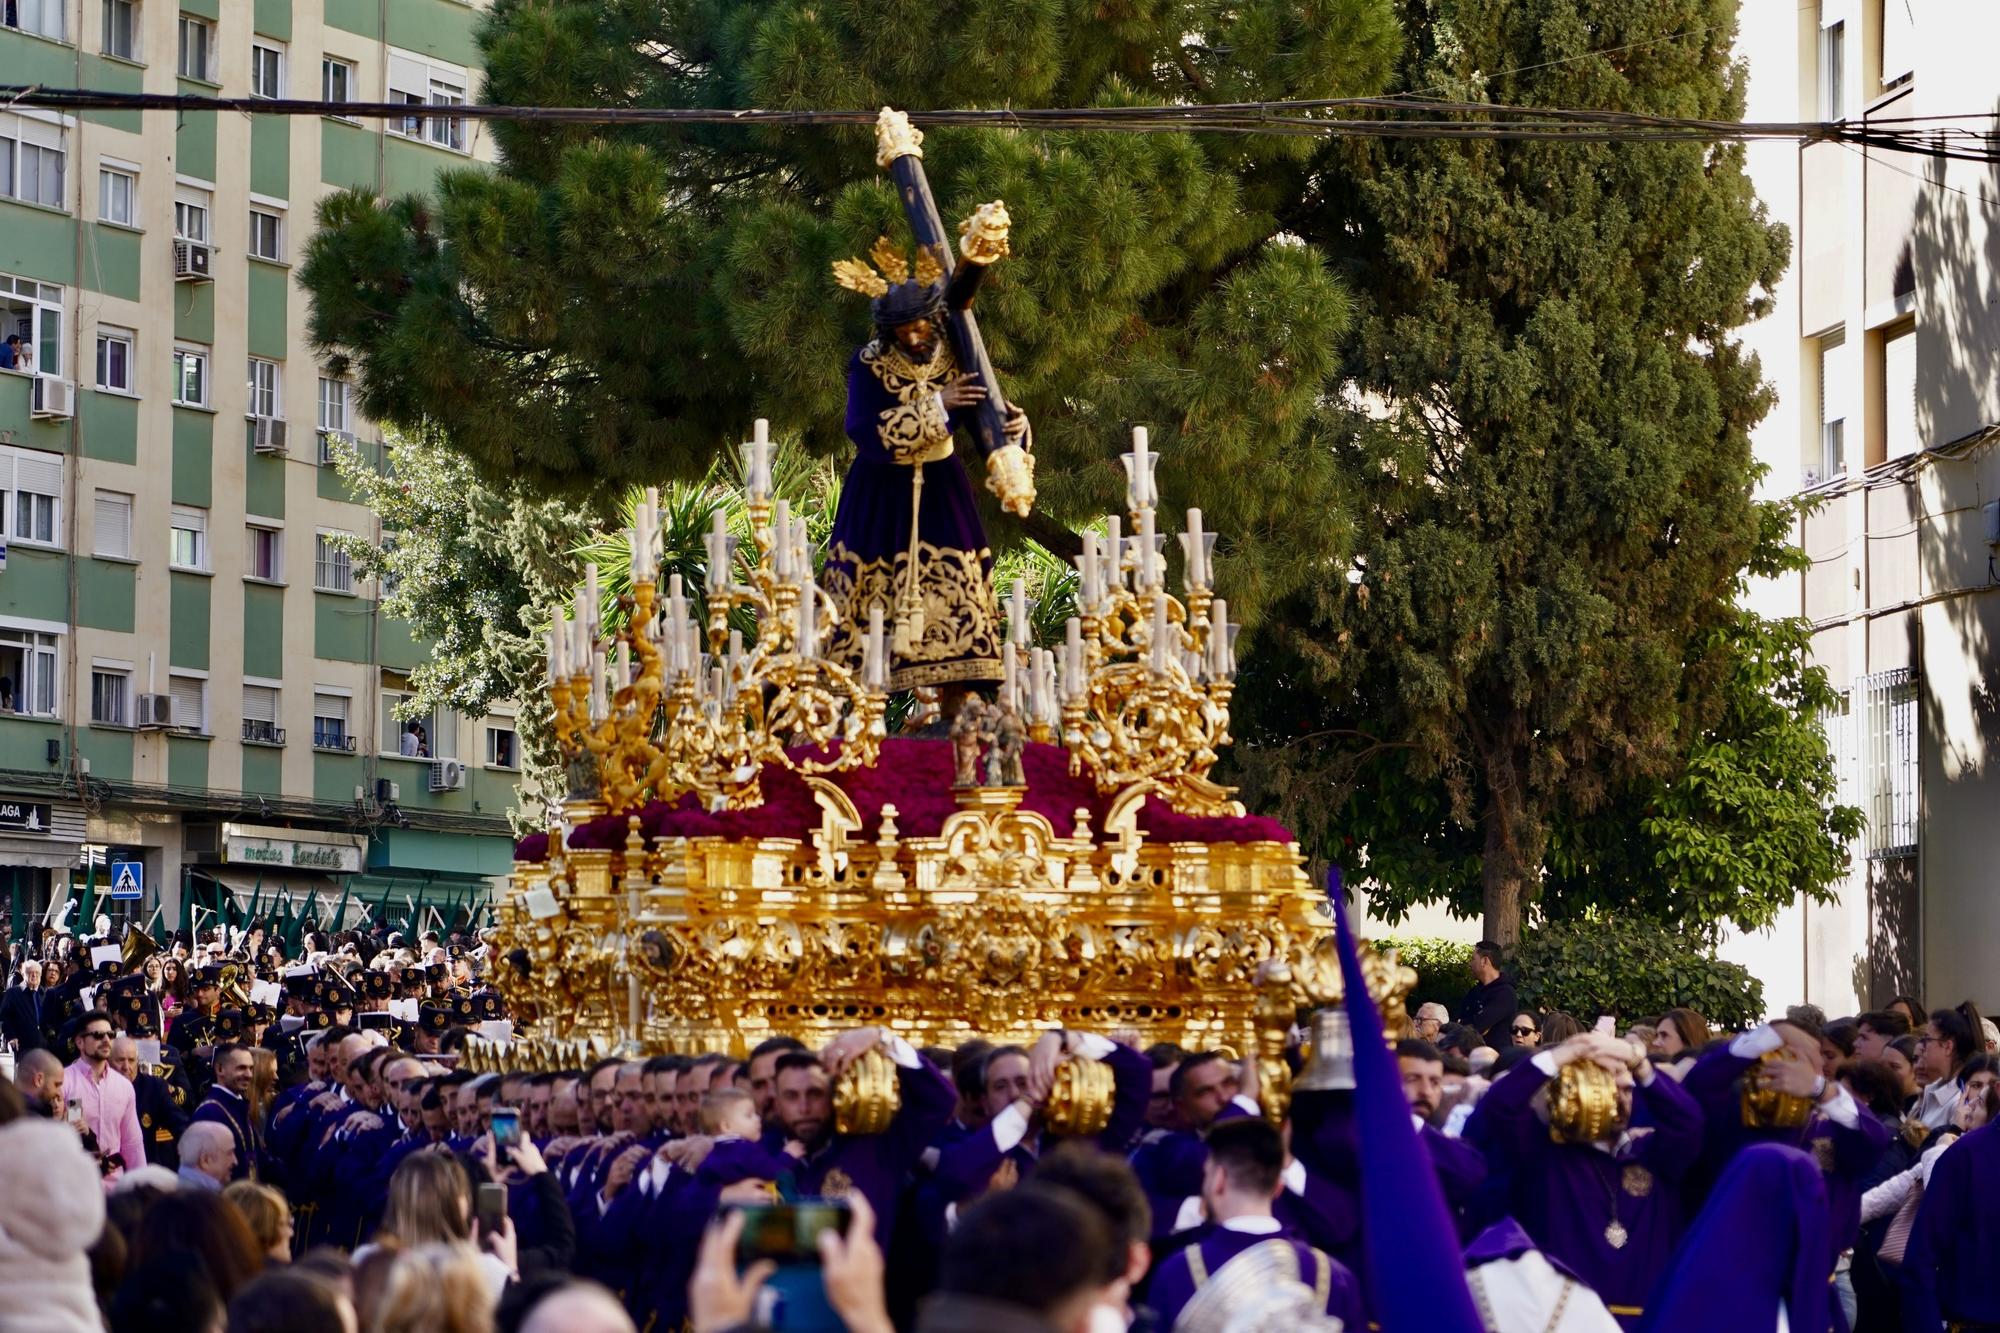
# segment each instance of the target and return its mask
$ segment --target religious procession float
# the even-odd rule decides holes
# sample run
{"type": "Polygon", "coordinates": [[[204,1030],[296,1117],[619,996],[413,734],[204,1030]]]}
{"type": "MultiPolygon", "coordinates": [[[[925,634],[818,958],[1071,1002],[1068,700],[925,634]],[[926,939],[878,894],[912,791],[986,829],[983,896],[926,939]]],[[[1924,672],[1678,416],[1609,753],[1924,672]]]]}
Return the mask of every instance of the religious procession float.
{"type": "MultiPolygon", "coordinates": [[[[1330,914],[1287,830],[1246,811],[1209,774],[1228,737],[1236,629],[1213,585],[1214,536],[1188,511],[1173,588],[1147,431],[1134,428],[1124,460],[1127,511],[1082,538],[1076,613],[1057,647],[1036,646],[1021,588],[996,598],[987,543],[955,435],[973,441],[1001,507],[1025,515],[1035,499],[1029,421],[1004,398],[970,306],[983,272],[1009,252],[1005,204],[986,203],[965,220],[954,256],[923,173],[921,134],[888,109],[877,123],[878,162],[896,181],[916,247],[910,262],[889,238],[833,269],[838,284],[870,298],[876,334],[850,361],[847,428],[857,452],[818,572],[803,520],[771,495],[772,444],[762,421],[743,450],[749,538],[715,520],[700,598],[661,568],[659,511],[650,495],[635,517],[629,592],[607,601],[594,568],[548,630],[548,690],[570,786],[555,826],[522,840],[499,925],[500,985],[519,1026],[508,1049],[475,1048],[474,1065],[571,1066],[594,1054],[710,1050],[740,1053],[774,1033],[821,1041],[860,1025],[884,1025],[918,1045],[1031,1039],[1047,1029],[1137,1030],[1145,1039],[1256,1055],[1268,1113],[1281,1115],[1290,1078],[1284,1052],[1302,1016],[1342,996],[1330,914]],[[919,717],[888,734],[890,695],[916,690],[919,717]]],[[[852,1129],[885,1122],[896,1084],[885,1059],[857,1064],[838,1093],[852,1129]]],[[[1392,1037],[1415,973],[1370,952],[1363,970],[1392,1037]]],[[[1077,1088],[1079,1098],[1108,1106],[1109,1089],[1077,1088]]]]}

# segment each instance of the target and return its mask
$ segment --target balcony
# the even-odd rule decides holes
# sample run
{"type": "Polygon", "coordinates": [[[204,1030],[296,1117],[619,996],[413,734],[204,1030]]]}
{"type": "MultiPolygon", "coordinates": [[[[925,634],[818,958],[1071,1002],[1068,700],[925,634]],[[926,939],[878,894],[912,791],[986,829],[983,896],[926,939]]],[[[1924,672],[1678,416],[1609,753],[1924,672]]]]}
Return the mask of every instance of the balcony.
{"type": "Polygon", "coordinates": [[[286,743],[286,732],[284,728],[270,722],[246,719],[242,723],[242,743],[276,747],[283,747],[286,743]]]}
{"type": "Polygon", "coordinates": [[[324,729],[315,727],[313,746],[315,750],[338,753],[354,753],[357,748],[356,738],[339,729],[324,729]]]}

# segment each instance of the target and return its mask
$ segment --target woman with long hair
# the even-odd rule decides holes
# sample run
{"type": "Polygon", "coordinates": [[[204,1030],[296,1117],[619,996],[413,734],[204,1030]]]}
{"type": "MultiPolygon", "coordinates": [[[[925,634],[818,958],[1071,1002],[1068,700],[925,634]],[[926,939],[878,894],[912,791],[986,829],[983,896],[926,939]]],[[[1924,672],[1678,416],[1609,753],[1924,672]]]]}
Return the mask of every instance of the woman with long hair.
{"type": "Polygon", "coordinates": [[[489,1312],[507,1283],[516,1276],[513,1227],[509,1220],[502,1234],[480,1238],[491,1249],[483,1251],[475,1248],[472,1186],[465,1168],[447,1151],[422,1151],[404,1158],[391,1176],[383,1218],[372,1243],[355,1252],[357,1267],[380,1249],[410,1250],[439,1246],[462,1250],[478,1264],[490,1293],[489,1312]]]}
{"type": "Polygon", "coordinates": [[[222,1190],[224,1199],[238,1210],[255,1239],[267,1265],[290,1263],[293,1226],[290,1208],[284,1196],[273,1188],[246,1179],[232,1182],[222,1190]]]}
{"type": "Polygon", "coordinates": [[[160,999],[163,1021],[170,1017],[186,1004],[187,971],[184,963],[179,957],[170,955],[162,959],[162,981],[160,999]]]}
{"type": "Polygon", "coordinates": [[[264,1267],[264,1255],[243,1215],[217,1192],[180,1190],[160,1198],[142,1218],[130,1246],[130,1269],[136,1271],[163,1260],[197,1267],[205,1275],[224,1304],[264,1267]]]}
{"type": "Polygon", "coordinates": [[[464,1245],[429,1244],[409,1249],[379,1251],[361,1262],[357,1275],[357,1310],[361,1327],[372,1333],[492,1333],[497,1295],[490,1294],[481,1266],[482,1257],[464,1245]]]}

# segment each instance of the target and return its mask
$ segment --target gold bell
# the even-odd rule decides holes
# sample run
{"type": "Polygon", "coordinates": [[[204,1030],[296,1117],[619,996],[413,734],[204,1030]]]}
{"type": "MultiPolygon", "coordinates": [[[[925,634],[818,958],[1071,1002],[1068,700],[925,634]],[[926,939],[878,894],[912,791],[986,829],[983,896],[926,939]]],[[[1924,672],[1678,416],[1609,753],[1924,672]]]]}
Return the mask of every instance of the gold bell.
{"type": "Polygon", "coordinates": [[[878,1048],[864,1053],[851,1063],[836,1082],[833,1092],[833,1106],[836,1132],[845,1135],[873,1135],[885,1132],[900,1108],[900,1089],[895,1062],[878,1048]]]}
{"type": "Polygon", "coordinates": [[[1549,1127],[1552,1141],[1559,1143],[1586,1144],[1609,1138],[1624,1126],[1624,1116],[1615,1075],[1593,1060],[1578,1060],[1561,1067],[1549,1095],[1549,1127]]]}
{"type": "Polygon", "coordinates": [[[1292,1085],[1294,1091],[1352,1091],[1357,1087],[1353,1055],[1353,1045],[1349,1014],[1341,1007],[1328,1007],[1315,1010],[1311,1019],[1310,1054],[1308,1062],[1292,1085]]]}
{"type": "Polygon", "coordinates": [[[1065,1137],[1089,1137],[1102,1133],[1110,1122],[1115,1098],[1115,1077],[1110,1065],[1079,1056],[1071,1056],[1057,1066],[1044,1109],[1044,1119],[1051,1133],[1065,1137]]]}

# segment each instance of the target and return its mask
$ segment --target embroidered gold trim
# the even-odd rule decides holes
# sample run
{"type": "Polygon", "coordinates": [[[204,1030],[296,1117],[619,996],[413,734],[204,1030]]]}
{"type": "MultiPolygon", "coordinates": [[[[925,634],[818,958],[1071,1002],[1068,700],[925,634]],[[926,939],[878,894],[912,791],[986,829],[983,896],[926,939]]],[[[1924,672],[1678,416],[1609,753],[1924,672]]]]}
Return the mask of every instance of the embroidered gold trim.
{"type": "MultiPolygon", "coordinates": [[[[897,690],[962,681],[989,681],[1001,679],[998,616],[985,566],[991,552],[985,549],[974,552],[918,542],[918,589],[924,608],[924,631],[914,652],[893,662],[889,688],[897,690]]],[[[821,582],[837,612],[826,650],[829,656],[842,662],[858,662],[867,629],[869,607],[878,602],[887,610],[893,608],[908,566],[908,552],[864,562],[842,542],[829,548],[821,582]]]]}

